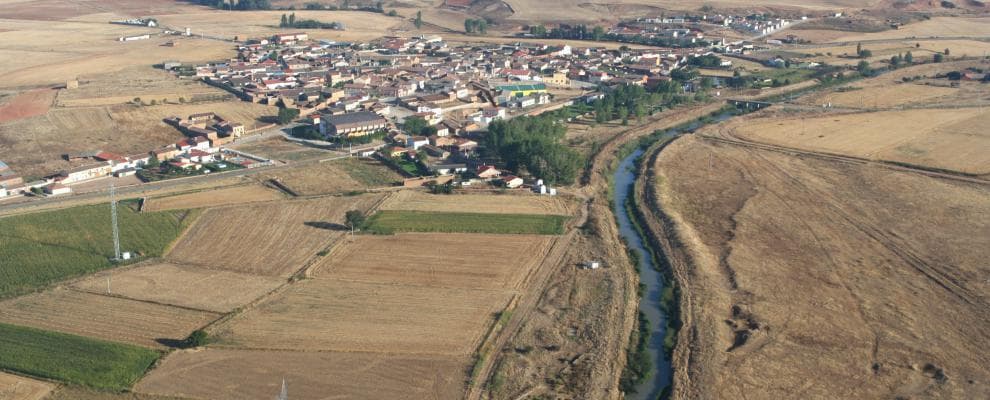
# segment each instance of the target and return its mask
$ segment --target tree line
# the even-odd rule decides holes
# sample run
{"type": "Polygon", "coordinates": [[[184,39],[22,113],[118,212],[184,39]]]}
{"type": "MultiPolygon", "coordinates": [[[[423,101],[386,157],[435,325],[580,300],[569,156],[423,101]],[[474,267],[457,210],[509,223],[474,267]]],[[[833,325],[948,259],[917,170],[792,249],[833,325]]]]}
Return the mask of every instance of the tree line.
{"type": "Polygon", "coordinates": [[[295,12],[288,15],[284,14],[281,15],[281,20],[279,26],[281,28],[319,29],[324,29],[343,30],[343,24],[336,22],[331,22],[327,23],[311,19],[300,20],[296,20],[295,12]]]}
{"type": "Polygon", "coordinates": [[[477,33],[484,34],[487,32],[488,25],[488,21],[482,17],[478,19],[467,19],[464,21],[465,31],[466,33],[471,34],[477,33]]]}
{"type": "Polygon", "coordinates": [[[694,42],[673,38],[669,38],[657,36],[649,37],[641,35],[624,35],[608,33],[600,26],[595,26],[589,29],[587,25],[582,24],[574,25],[563,24],[549,30],[544,26],[538,25],[529,27],[529,33],[534,36],[542,38],[606,41],[647,45],[662,47],[700,47],[710,45],[708,41],[700,40],[694,42]]]}
{"type": "Polygon", "coordinates": [[[488,132],[481,141],[487,156],[497,157],[503,161],[507,169],[518,172],[524,171],[551,183],[568,184],[573,183],[583,163],[581,155],[561,142],[566,132],[566,126],[559,121],[557,113],[548,113],[538,116],[521,116],[507,121],[499,120],[492,122],[488,128],[488,132]]]}

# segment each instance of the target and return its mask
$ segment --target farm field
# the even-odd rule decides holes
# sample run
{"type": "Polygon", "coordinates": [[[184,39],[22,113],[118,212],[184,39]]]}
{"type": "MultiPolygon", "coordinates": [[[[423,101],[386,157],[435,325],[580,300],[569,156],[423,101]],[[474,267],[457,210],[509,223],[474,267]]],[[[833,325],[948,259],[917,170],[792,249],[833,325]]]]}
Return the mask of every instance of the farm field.
{"type": "Polygon", "coordinates": [[[286,11],[238,11],[235,18],[231,18],[231,14],[225,11],[202,8],[200,10],[178,14],[161,14],[156,16],[162,24],[189,27],[195,32],[203,34],[231,38],[235,37],[244,38],[270,36],[281,31],[278,27],[281,14],[295,12],[297,20],[314,19],[323,22],[341,22],[345,24],[346,29],[342,31],[313,29],[307,31],[312,38],[346,41],[368,40],[384,36],[405,23],[401,17],[390,17],[378,13],[354,11],[308,11],[304,10],[286,11]]]}
{"type": "Polygon", "coordinates": [[[472,353],[486,328],[496,320],[497,315],[508,303],[510,295],[500,291],[363,283],[320,278],[297,282],[276,297],[216,327],[211,335],[219,346],[255,349],[268,349],[458,355],[468,355],[472,353]]]}
{"type": "Polygon", "coordinates": [[[565,223],[571,217],[558,215],[522,214],[462,213],[394,210],[384,210],[372,215],[366,224],[366,229],[371,232],[387,234],[401,232],[491,233],[500,234],[531,234],[558,235],[563,233],[565,223]]]}
{"type": "Polygon", "coordinates": [[[386,187],[402,180],[402,176],[375,160],[349,158],[305,165],[298,167],[260,175],[265,179],[275,179],[295,192],[303,196],[338,193],[362,190],[375,187],[386,187]]]}
{"type": "Polygon", "coordinates": [[[908,24],[899,29],[873,33],[854,33],[834,39],[835,42],[842,42],[874,40],[910,38],[915,37],[919,38],[940,37],[983,37],[990,36],[990,18],[968,17],[934,17],[929,20],[908,24]]]}
{"type": "Polygon", "coordinates": [[[47,89],[38,89],[27,91],[11,97],[0,104],[0,123],[45,114],[51,106],[56,94],[55,90],[47,89]]]}
{"type": "Polygon", "coordinates": [[[160,146],[173,143],[184,137],[176,128],[163,123],[162,119],[176,115],[184,117],[196,113],[211,111],[229,120],[243,123],[246,129],[252,129],[260,125],[260,118],[274,114],[276,110],[268,106],[240,101],[222,101],[191,104],[173,104],[149,106],[120,105],[85,107],[55,107],[43,115],[0,123],[0,157],[22,175],[41,177],[74,166],[61,158],[63,154],[102,150],[125,155],[144,154],[160,146]]]}
{"type": "MultiPolygon", "coordinates": [[[[128,388],[137,381],[159,356],[155,351],[134,346],[107,342],[78,336],[4,324],[0,323],[0,368],[52,379],[56,379],[76,384],[85,385],[99,389],[120,391],[128,388]]],[[[27,385],[38,392],[51,389],[51,384],[29,381],[27,385]]],[[[0,378],[11,375],[2,374],[0,378]]],[[[33,397],[22,397],[27,400],[33,397]]]]}
{"type": "MultiPolygon", "coordinates": [[[[930,61],[935,53],[942,53],[948,48],[950,52],[950,58],[961,56],[980,57],[990,51],[990,43],[974,40],[906,40],[900,41],[861,44],[863,49],[871,51],[872,56],[866,59],[872,63],[887,61],[894,55],[901,55],[911,52],[915,61],[930,61]]],[[[813,54],[823,54],[804,58],[805,59],[837,65],[854,65],[863,59],[856,57],[857,42],[848,44],[798,49],[802,52],[813,54]]]]}
{"type": "Polygon", "coordinates": [[[72,288],[96,294],[105,294],[107,290],[107,280],[110,279],[112,295],[133,299],[221,313],[229,312],[262,296],[284,283],[283,279],[199,268],[175,264],[152,261],[121,271],[117,270],[96,274],[91,277],[71,284],[72,288]]]}
{"type": "MultiPolygon", "coordinates": [[[[112,235],[108,205],[93,205],[0,218],[0,298],[15,295],[46,286],[55,282],[111,267],[109,259],[113,254],[112,235]]],[[[160,256],[164,251],[186,228],[196,218],[197,212],[181,211],[150,213],[137,213],[121,202],[118,212],[122,250],[134,252],[150,256],[160,256]]]]}
{"type": "Polygon", "coordinates": [[[520,235],[442,234],[399,234],[394,236],[364,235],[356,236],[353,243],[347,243],[336,249],[317,266],[314,275],[320,278],[329,278],[346,281],[401,285],[412,285],[450,288],[515,290],[544,257],[553,242],[548,236],[520,235]],[[478,243],[487,243],[482,246],[473,246],[478,243]]]}
{"type": "Polygon", "coordinates": [[[186,338],[192,331],[200,328],[219,317],[217,314],[190,310],[107,296],[81,292],[69,289],[57,288],[47,291],[0,302],[0,322],[56,331],[106,340],[123,342],[158,349],[186,338]]]}
{"type": "Polygon", "coordinates": [[[768,399],[793,396],[798,386],[803,398],[986,398],[990,393],[990,373],[985,367],[990,360],[984,350],[990,343],[990,320],[984,311],[990,301],[986,241],[990,220],[990,194],[986,186],[885,169],[708,142],[688,134],[664,149],[655,165],[658,175],[651,184],[664,210],[675,222],[677,237],[691,261],[674,262],[683,274],[681,289],[692,326],[681,330],[673,364],[690,377],[674,396],[724,398],[746,397],[768,399]]]}
{"type": "Polygon", "coordinates": [[[283,376],[293,399],[318,399],[330,394],[344,398],[369,398],[402,400],[425,399],[437,400],[458,398],[463,396],[465,367],[469,362],[465,357],[344,352],[252,351],[216,349],[198,351],[182,351],[173,353],[136,385],[135,390],[140,393],[151,393],[221,400],[264,399],[278,394],[283,376]]]}
{"type": "Polygon", "coordinates": [[[956,88],[925,85],[916,83],[902,83],[864,88],[850,86],[848,91],[839,91],[817,95],[801,102],[818,105],[829,103],[834,107],[866,108],[879,109],[901,106],[914,105],[929,105],[937,101],[941,103],[940,99],[958,94],[960,90],[956,88]]]}
{"type": "Polygon", "coordinates": [[[385,201],[381,208],[387,210],[431,211],[456,212],[527,214],[542,214],[569,215],[573,214],[577,206],[576,202],[562,196],[511,195],[434,195],[419,191],[405,190],[396,193],[385,201]]]}
{"type": "Polygon", "coordinates": [[[257,202],[271,201],[286,198],[281,193],[263,186],[252,184],[248,185],[210,190],[164,197],[146,199],[143,208],[145,212],[212,207],[257,202]]]}
{"type": "Polygon", "coordinates": [[[226,91],[189,78],[179,78],[172,73],[146,65],[129,67],[112,74],[96,74],[89,76],[80,76],[78,80],[78,88],[67,90],[59,90],[57,107],[88,107],[130,103],[135,98],[140,98],[142,102],[148,103],[153,99],[161,103],[180,104],[180,98],[185,102],[203,102],[237,98],[226,91]]]}
{"type": "Polygon", "coordinates": [[[984,128],[990,121],[990,110],[983,108],[960,108],[956,109],[927,109],[862,113],[813,115],[808,118],[789,117],[771,118],[743,118],[717,128],[720,135],[737,136],[750,140],[868,158],[901,162],[974,174],[990,174],[990,134],[984,128]]]}
{"type": "Polygon", "coordinates": [[[0,372],[0,399],[11,400],[40,400],[46,397],[56,386],[48,382],[33,379],[11,374],[0,372]]]}
{"type": "Polygon", "coordinates": [[[110,392],[93,389],[89,389],[81,386],[67,385],[59,388],[52,392],[45,400],[190,400],[187,398],[183,398],[168,396],[163,396],[142,394],[131,392],[110,392]]]}
{"type": "Polygon", "coordinates": [[[349,209],[367,210],[381,199],[381,195],[368,194],[356,196],[324,198],[238,206],[207,210],[167,255],[167,259],[181,263],[219,268],[235,272],[287,277],[297,271],[309,259],[343,234],[344,215],[349,209]]]}
{"type": "Polygon", "coordinates": [[[229,147],[234,149],[261,156],[267,158],[285,162],[324,158],[331,154],[324,150],[306,147],[289,141],[284,138],[275,138],[252,142],[244,144],[235,144],[229,147]]]}

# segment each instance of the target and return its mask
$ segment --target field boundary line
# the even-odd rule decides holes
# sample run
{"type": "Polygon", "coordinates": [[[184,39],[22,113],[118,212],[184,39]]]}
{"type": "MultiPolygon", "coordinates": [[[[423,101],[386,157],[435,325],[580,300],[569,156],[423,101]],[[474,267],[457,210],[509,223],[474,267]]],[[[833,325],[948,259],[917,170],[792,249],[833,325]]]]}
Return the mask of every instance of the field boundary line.
{"type": "Polygon", "coordinates": [[[225,312],[221,312],[168,303],[164,303],[152,300],[132,298],[119,294],[102,292],[74,287],[69,286],[64,289],[80,293],[89,294],[94,295],[144,303],[162,306],[181,309],[189,311],[200,312],[212,314],[216,314],[218,318],[227,313],[225,312]]]}

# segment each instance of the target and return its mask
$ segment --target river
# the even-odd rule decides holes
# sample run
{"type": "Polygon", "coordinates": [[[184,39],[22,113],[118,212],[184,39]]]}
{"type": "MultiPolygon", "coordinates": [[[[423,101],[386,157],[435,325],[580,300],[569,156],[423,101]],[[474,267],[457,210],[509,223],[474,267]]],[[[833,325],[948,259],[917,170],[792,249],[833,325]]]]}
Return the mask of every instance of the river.
{"type": "Polygon", "coordinates": [[[645,400],[655,400],[664,388],[670,384],[672,375],[671,363],[663,350],[663,341],[666,331],[667,317],[662,310],[660,303],[661,294],[664,288],[664,278],[654,264],[652,257],[645,247],[644,240],[635,228],[625,206],[633,188],[633,184],[636,178],[635,169],[635,159],[643,154],[644,149],[638,149],[622,160],[614,175],[614,212],[618,221],[620,235],[624,238],[628,247],[637,254],[640,283],[646,286],[640,301],[639,309],[649,321],[650,335],[647,350],[654,367],[654,373],[644,382],[637,386],[637,393],[626,395],[626,399],[645,400]]]}

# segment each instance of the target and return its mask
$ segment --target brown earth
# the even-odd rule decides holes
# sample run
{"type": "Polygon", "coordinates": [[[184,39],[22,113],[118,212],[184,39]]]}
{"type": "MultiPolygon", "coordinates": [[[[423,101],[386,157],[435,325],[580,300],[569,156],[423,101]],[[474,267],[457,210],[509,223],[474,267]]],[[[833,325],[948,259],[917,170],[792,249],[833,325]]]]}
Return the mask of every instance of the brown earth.
{"type": "Polygon", "coordinates": [[[0,399],[7,400],[40,400],[46,397],[56,386],[51,383],[6,373],[0,371],[0,399]]]}
{"type": "Polygon", "coordinates": [[[315,277],[356,282],[453,288],[496,290],[515,290],[543,259],[551,243],[551,238],[543,235],[432,234],[409,233],[391,236],[375,235],[358,235],[352,243],[341,245],[315,267],[315,277]]]}
{"type": "MultiPolygon", "coordinates": [[[[387,186],[395,182],[401,181],[402,177],[378,161],[359,159],[343,159],[316,163],[310,163],[297,167],[293,167],[273,172],[262,173],[258,178],[266,180],[271,179],[276,180],[297,194],[304,196],[330,194],[364,190],[369,188],[387,186]]],[[[322,157],[332,157],[325,153],[322,157]]]]}
{"type": "Polygon", "coordinates": [[[11,98],[0,105],[0,123],[41,115],[45,114],[51,106],[57,91],[50,89],[38,89],[25,92],[11,98]]]}
{"type": "Polygon", "coordinates": [[[303,267],[304,263],[329,245],[334,239],[342,236],[345,229],[343,225],[346,211],[354,209],[366,211],[381,199],[382,195],[362,195],[347,197],[334,197],[207,209],[175,245],[166,258],[181,263],[253,274],[288,277],[303,267]]]}
{"type": "Polygon", "coordinates": [[[271,201],[286,198],[280,192],[258,185],[245,185],[164,197],[146,199],[141,211],[156,211],[211,207],[249,203],[271,201]]]}
{"type": "Polygon", "coordinates": [[[169,263],[149,262],[134,268],[96,274],[89,278],[70,284],[73,288],[97,294],[105,294],[107,290],[107,281],[109,277],[112,295],[138,300],[220,313],[229,312],[259,298],[285,283],[283,279],[199,268],[169,263]]]}
{"type": "Polygon", "coordinates": [[[291,398],[302,400],[336,398],[361,399],[423,399],[438,400],[459,398],[463,390],[466,359],[461,357],[350,352],[249,351],[242,350],[208,349],[196,351],[180,351],[172,353],[135,386],[138,393],[155,393],[203,399],[230,400],[275,398],[279,392],[284,378],[291,398]]]}
{"type": "Polygon", "coordinates": [[[50,394],[45,400],[188,400],[188,398],[142,394],[130,392],[120,393],[102,391],[76,386],[62,386],[50,394]]]}
{"type": "Polygon", "coordinates": [[[640,193],[640,207],[663,211],[670,224],[660,225],[652,218],[650,229],[664,236],[681,292],[681,314],[686,328],[679,331],[675,356],[675,398],[986,398],[990,393],[986,347],[990,344],[990,319],[985,311],[990,303],[986,238],[990,236],[990,191],[985,185],[950,181],[904,171],[705,141],[688,135],[664,149],[651,167],[649,192],[640,193]]]}
{"type": "Polygon", "coordinates": [[[510,295],[500,291],[431,287],[427,288],[408,285],[374,284],[326,279],[312,279],[295,283],[281,294],[213,329],[213,335],[219,346],[264,349],[458,355],[467,356],[474,351],[481,336],[509,301],[510,295]]]}
{"type": "Polygon", "coordinates": [[[62,288],[56,288],[44,292],[24,296],[0,303],[0,321],[7,323],[57,331],[112,341],[120,341],[153,348],[167,347],[187,337],[189,333],[206,325],[220,316],[216,314],[88,293],[62,288]]]}

